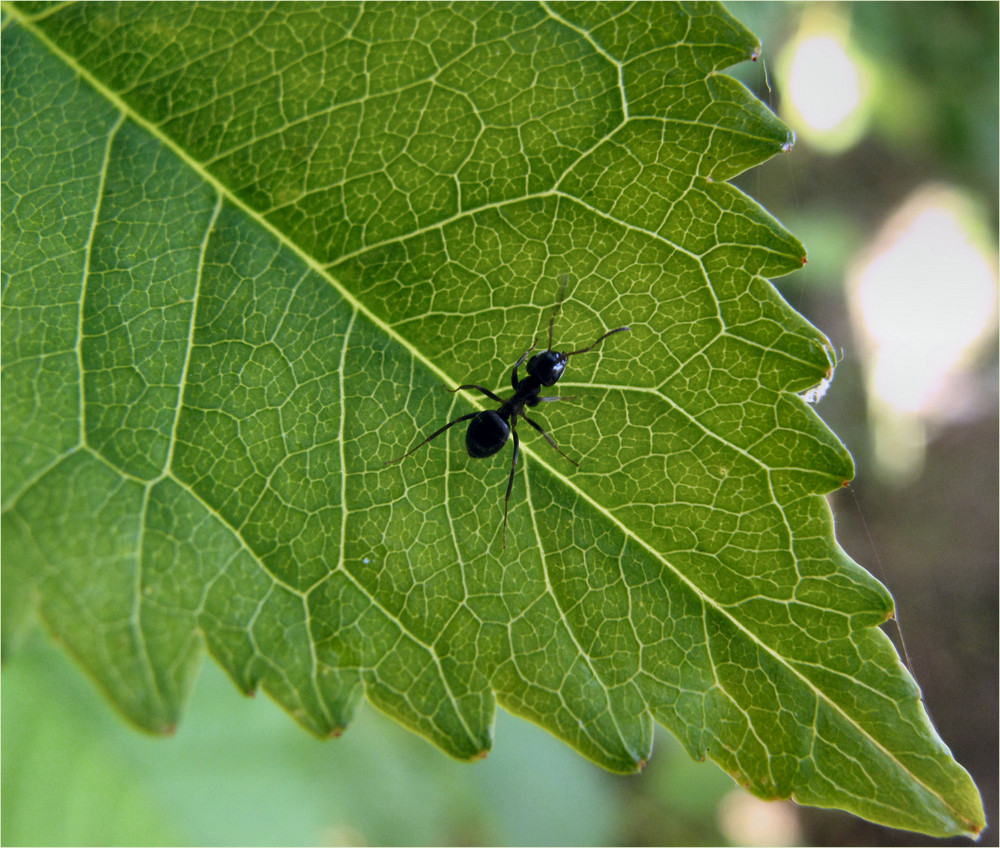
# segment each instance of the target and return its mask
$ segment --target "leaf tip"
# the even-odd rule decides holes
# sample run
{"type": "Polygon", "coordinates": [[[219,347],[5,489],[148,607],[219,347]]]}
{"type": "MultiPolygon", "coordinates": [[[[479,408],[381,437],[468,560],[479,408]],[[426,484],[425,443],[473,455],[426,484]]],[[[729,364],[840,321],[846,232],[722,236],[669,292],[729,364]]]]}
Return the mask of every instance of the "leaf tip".
{"type": "Polygon", "coordinates": [[[968,838],[978,842],[987,826],[985,823],[971,823],[968,834],[968,838]]]}

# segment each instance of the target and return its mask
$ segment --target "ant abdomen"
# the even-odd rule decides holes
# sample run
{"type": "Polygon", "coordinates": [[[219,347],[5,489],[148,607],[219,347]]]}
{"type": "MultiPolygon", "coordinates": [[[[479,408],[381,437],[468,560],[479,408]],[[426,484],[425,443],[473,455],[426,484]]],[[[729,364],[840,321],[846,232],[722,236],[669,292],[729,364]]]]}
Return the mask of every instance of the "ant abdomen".
{"type": "Polygon", "coordinates": [[[466,434],[466,445],[468,454],[474,458],[484,458],[496,454],[508,441],[510,434],[510,425],[494,410],[486,410],[479,413],[470,421],[466,434]]]}

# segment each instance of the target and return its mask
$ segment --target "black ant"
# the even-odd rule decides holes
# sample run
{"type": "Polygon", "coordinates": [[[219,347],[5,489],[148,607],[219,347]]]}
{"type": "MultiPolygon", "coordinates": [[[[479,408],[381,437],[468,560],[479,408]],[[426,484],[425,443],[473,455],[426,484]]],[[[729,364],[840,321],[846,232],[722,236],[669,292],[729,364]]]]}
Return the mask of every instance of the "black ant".
{"type": "Polygon", "coordinates": [[[565,293],[566,281],[564,277],[560,296],[549,322],[549,343],[547,349],[531,357],[526,364],[527,377],[518,379],[518,370],[537,343],[537,336],[513,366],[511,384],[515,394],[505,400],[481,385],[466,384],[447,391],[475,390],[501,405],[499,409],[468,413],[444,425],[399,458],[387,461],[386,465],[398,463],[432,440],[460,422],[470,420],[466,435],[466,447],[470,457],[483,458],[496,454],[513,436],[513,456],[505,500],[502,547],[506,548],[507,513],[519,454],[519,438],[515,427],[519,416],[541,434],[558,453],[575,465],[580,465],[564,453],[549,434],[535,421],[525,413],[525,407],[533,407],[544,401],[570,400],[574,397],[547,396],[540,397],[540,387],[549,387],[557,383],[565,371],[569,357],[588,352],[609,336],[631,329],[627,326],[619,327],[604,334],[588,347],[570,352],[553,351],[553,327],[565,293]]]}

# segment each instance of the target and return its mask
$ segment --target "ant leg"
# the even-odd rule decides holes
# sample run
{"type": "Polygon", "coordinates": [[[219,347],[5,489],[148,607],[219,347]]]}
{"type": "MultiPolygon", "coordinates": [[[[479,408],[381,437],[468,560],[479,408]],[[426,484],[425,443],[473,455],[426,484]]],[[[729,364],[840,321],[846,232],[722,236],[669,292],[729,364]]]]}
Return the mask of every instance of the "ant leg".
{"type": "Polygon", "coordinates": [[[536,422],[522,413],[521,416],[535,429],[542,434],[552,447],[565,458],[579,468],[579,463],[571,458],[562,451],[551,436],[536,422]]]}
{"type": "Polygon", "coordinates": [[[506,537],[509,502],[514,481],[517,462],[519,454],[519,441],[514,424],[516,416],[511,421],[511,434],[513,438],[513,453],[511,469],[505,500],[503,531],[503,548],[506,549],[506,537]]]}
{"type": "Polygon", "coordinates": [[[625,331],[630,331],[630,327],[624,326],[612,330],[599,337],[593,344],[586,348],[565,354],[567,357],[587,352],[591,350],[595,347],[602,341],[613,334],[625,331]]]}
{"type": "MultiPolygon", "coordinates": [[[[513,367],[511,380],[512,388],[517,391],[520,380],[518,379],[517,372],[518,368],[522,365],[530,352],[534,349],[537,342],[537,335],[531,345],[518,360],[513,367]]],[[[499,397],[494,399],[499,401],[499,397]]]]}
{"type": "Polygon", "coordinates": [[[454,393],[463,390],[475,389],[492,400],[498,403],[503,403],[503,400],[495,394],[482,386],[473,384],[466,384],[453,389],[445,389],[448,391],[454,393]]]}
{"type": "Polygon", "coordinates": [[[418,444],[412,449],[403,455],[396,459],[386,461],[384,465],[394,464],[400,462],[413,453],[420,447],[437,437],[453,426],[463,421],[468,420],[476,416],[479,412],[474,412],[462,416],[450,422],[439,429],[418,444]]]}

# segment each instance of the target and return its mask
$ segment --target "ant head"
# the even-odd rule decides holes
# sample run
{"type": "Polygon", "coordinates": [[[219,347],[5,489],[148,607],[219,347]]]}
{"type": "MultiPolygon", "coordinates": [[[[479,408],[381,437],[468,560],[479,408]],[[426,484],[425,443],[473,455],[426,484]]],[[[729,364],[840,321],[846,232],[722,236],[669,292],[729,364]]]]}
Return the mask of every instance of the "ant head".
{"type": "Polygon", "coordinates": [[[528,374],[538,379],[543,386],[553,386],[560,378],[565,370],[568,360],[568,354],[550,350],[546,350],[531,357],[525,367],[528,374]]]}

